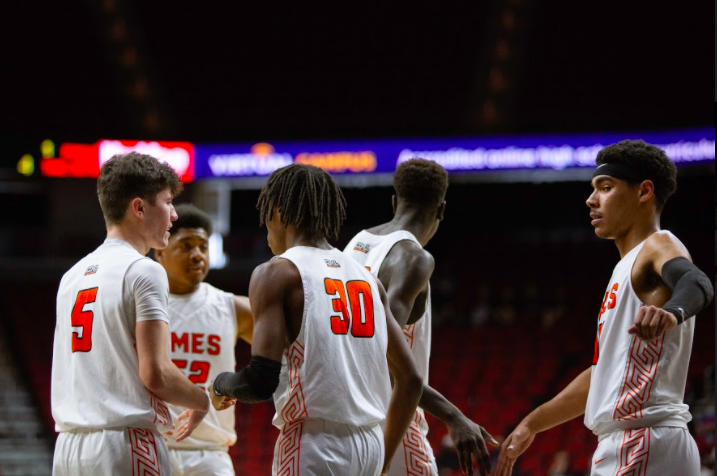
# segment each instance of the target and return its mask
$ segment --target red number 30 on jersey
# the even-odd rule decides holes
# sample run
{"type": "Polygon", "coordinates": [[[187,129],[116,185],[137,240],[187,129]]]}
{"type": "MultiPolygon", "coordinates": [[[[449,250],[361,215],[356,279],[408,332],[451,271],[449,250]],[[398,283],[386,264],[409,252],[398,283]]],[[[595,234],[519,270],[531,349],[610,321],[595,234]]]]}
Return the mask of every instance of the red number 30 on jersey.
{"type": "Polygon", "coordinates": [[[344,283],[340,280],[325,278],[325,289],[327,294],[338,297],[332,299],[333,310],[341,314],[331,316],[331,328],[334,333],[340,335],[348,334],[348,329],[351,328],[351,334],[355,337],[372,338],[375,330],[372,293],[369,283],[359,280],[347,282],[344,289],[344,283]],[[347,304],[347,293],[348,295],[348,303],[351,310],[349,315],[347,304]]]}

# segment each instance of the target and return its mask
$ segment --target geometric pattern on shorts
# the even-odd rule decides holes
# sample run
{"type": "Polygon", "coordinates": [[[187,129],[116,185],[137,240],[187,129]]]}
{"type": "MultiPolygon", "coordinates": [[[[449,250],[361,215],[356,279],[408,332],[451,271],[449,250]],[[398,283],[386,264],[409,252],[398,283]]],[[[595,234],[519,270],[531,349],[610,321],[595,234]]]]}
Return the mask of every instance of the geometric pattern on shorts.
{"type": "Polygon", "coordinates": [[[304,421],[302,420],[296,420],[284,425],[279,436],[278,447],[275,464],[277,476],[299,476],[300,452],[300,444],[304,421]]]}
{"type": "Polygon", "coordinates": [[[160,476],[160,469],[155,439],[153,431],[146,429],[132,428],[127,429],[129,435],[132,455],[132,465],[133,471],[132,476],[160,476]]]}
{"type": "Polygon", "coordinates": [[[432,468],[425,444],[424,436],[420,428],[422,419],[421,415],[417,410],[402,442],[403,446],[406,466],[407,476],[429,476],[433,474],[432,468]]]}
{"type": "Polygon", "coordinates": [[[623,440],[620,452],[620,465],[615,476],[645,476],[647,472],[650,444],[650,427],[638,428],[624,431],[623,440]]]}

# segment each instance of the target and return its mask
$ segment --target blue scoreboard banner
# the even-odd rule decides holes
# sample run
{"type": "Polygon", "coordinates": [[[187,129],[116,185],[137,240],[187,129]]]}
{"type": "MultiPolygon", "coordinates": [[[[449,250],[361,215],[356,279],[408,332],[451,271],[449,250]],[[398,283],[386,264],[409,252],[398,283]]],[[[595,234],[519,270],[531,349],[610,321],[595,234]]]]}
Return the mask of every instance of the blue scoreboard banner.
{"type": "Polygon", "coordinates": [[[574,168],[594,167],[597,152],[605,146],[626,139],[641,139],[661,147],[677,165],[715,162],[715,131],[713,127],[685,130],[650,132],[601,133],[565,135],[532,135],[488,137],[333,141],[309,141],[260,143],[210,144],[195,144],[195,179],[259,177],[266,176],[278,168],[294,163],[311,164],[322,168],[333,174],[391,174],[401,162],[416,157],[437,161],[450,173],[473,173],[485,171],[536,170],[560,170],[574,168]]]}

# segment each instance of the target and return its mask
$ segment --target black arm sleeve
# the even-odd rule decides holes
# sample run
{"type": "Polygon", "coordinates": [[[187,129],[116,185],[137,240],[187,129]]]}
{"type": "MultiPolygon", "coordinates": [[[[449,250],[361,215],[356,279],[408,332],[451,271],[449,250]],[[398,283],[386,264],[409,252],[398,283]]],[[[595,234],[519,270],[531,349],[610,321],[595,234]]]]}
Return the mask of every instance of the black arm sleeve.
{"type": "Polygon", "coordinates": [[[679,257],[668,261],[662,267],[662,279],[673,291],[671,299],[663,305],[663,309],[675,314],[680,324],[686,320],[707,307],[713,299],[714,291],[712,284],[708,277],[686,258],[679,257]]]}
{"type": "Polygon", "coordinates": [[[253,356],[248,366],[236,373],[230,372],[224,372],[219,374],[214,382],[214,390],[217,395],[232,397],[243,403],[257,403],[270,399],[278,386],[281,367],[281,362],[276,361],[259,356],[253,356]]]}

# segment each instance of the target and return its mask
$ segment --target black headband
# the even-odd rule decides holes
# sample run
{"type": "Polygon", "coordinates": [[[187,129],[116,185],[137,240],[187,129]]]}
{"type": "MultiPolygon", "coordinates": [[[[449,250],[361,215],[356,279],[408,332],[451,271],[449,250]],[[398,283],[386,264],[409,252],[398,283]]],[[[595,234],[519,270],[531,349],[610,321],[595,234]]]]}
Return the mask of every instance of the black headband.
{"type": "Polygon", "coordinates": [[[603,163],[597,167],[592,176],[593,177],[600,175],[606,175],[629,182],[636,183],[640,183],[645,180],[649,180],[653,182],[655,194],[664,202],[664,198],[665,194],[664,185],[652,178],[648,177],[648,174],[638,168],[622,163],[603,163]]]}

